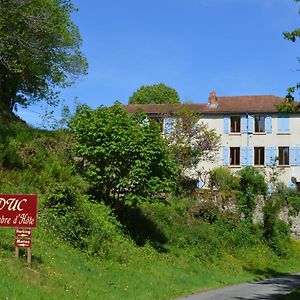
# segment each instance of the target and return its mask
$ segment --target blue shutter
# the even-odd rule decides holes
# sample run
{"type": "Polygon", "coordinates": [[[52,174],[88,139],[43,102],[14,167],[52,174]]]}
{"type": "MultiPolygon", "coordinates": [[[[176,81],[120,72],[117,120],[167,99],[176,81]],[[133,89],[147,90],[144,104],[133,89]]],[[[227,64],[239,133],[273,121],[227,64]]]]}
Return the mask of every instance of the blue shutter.
{"type": "Polygon", "coordinates": [[[254,151],[254,147],[253,146],[249,146],[248,148],[247,146],[247,164],[248,166],[252,166],[253,164],[254,151]]]}
{"type": "Polygon", "coordinates": [[[278,119],[278,132],[281,133],[288,133],[290,132],[289,117],[290,116],[285,115],[283,116],[279,116],[278,119]]]}
{"type": "Polygon", "coordinates": [[[278,148],[274,147],[267,146],[265,149],[266,155],[265,153],[266,157],[266,165],[270,165],[268,166],[275,164],[275,160],[277,156],[277,149],[278,148]]]}
{"type": "Polygon", "coordinates": [[[225,165],[229,165],[229,148],[227,147],[223,147],[223,164],[225,165]]]}
{"type": "Polygon", "coordinates": [[[273,187],[270,183],[268,186],[268,193],[271,194],[273,193],[273,187]]]}
{"type": "Polygon", "coordinates": [[[174,124],[175,123],[175,119],[173,118],[165,118],[164,121],[164,133],[167,134],[168,134],[172,133],[174,124]]]}
{"type": "Polygon", "coordinates": [[[300,166],[300,147],[290,147],[290,164],[293,166],[300,166]]]}
{"type": "Polygon", "coordinates": [[[197,186],[200,190],[204,185],[204,184],[203,180],[199,177],[198,179],[197,186]]]}
{"type": "Polygon", "coordinates": [[[252,115],[248,115],[248,133],[253,133],[254,125],[254,117],[252,115]]]}
{"type": "Polygon", "coordinates": [[[247,118],[244,114],[241,118],[241,132],[243,133],[247,133],[247,126],[248,128],[247,124],[248,126],[247,122],[247,118]]]}
{"type": "Polygon", "coordinates": [[[241,147],[241,165],[245,166],[246,164],[247,166],[247,147],[241,147]]]}
{"type": "Polygon", "coordinates": [[[276,163],[277,155],[278,157],[277,152],[277,147],[271,147],[271,164],[275,164],[276,163]]]}
{"type": "Polygon", "coordinates": [[[294,147],[296,148],[295,152],[296,160],[296,165],[299,166],[300,166],[300,147],[294,147]]]}
{"type": "Polygon", "coordinates": [[[292,166],[296,166],[297,164],[297,148],[295,147],[290,147],[290,163],[292,166]]]}
{"type": "Polygon", "coordinates": [[[266,119],[266,133],[272,133],[272,118],[271,116],[267,116],[266,119]]]}
{"type": "Polygon", "coordinates": [[[224,133],[229,133],[229,124],[230,118],[227,116],[225,116],[224,119],[224,133]]]}

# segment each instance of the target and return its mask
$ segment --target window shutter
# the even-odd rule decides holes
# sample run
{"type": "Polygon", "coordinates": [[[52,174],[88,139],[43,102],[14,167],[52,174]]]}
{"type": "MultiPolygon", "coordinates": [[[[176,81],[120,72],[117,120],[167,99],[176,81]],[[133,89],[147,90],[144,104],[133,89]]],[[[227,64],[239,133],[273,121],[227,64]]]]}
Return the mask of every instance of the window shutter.
{"type": "Polygon", "coordinates": [[[247,146],[247,165],[249,166],[253,165],[254,149],[254,147],[253,146],[249,146],[248,148],[247,146]]]}
{"type": "Polygon", "coordinates": [[[247,123],[247,119],[246,115],[243,115],[241,118],[241,132],[243,133],[247,133],[247,126],[248,128],[247,123]]]}
{"type": "Polygon", "coordinates": [[[254,117],[252,115],[248,115],[248,133],[253,133],[254,123],[254,117]]]}
{"type": "Polygon", "coordinates": [[[271,147],[271,164],[275,164],[277,156],[278,156],[277,153],[277,147],[271,147]]]}
{"type": "Polygon", "coordinates": [[[265,149],[266,161],[266,165],[272,165],[276,162],[275,161],[277,154],[277,149],[278,148],[274,147],[267,146],[265,149]]]}
{"type": "Polygon", "coordinates": [[[197,186],[200,190],[204,185],[204,184],[203,180],[199,177],[198,179],[197,186]]]}
{"type": "Polygon", "coordinates": [[[241,147],[241,165],[245,166],[246,164],[247,166],[247,147],[241,147]]]}
{"type": "Polygon", "coordinates": [[[267,116],[266,119],[266,133],[272,133],[272,118],[271,116],[267,116]]]}
{"type": "Polygon", "coordinates": [[[230,118],[227,116],[225,116],[224,119],[224,133],[229,133],[229,124],[230,118]]]}
{"type": "Polygon", "coordinates": [[[290,147],[290,164],[293,166],[300,166],[300,147],[290,147]]]}
{"type": "Polygon", "coordinates": [[[295,153],[296,158],[295,161],[295,165],[300,166],[300,147],[294,147],[296,148],[295,153]]]}
{"type": "Polygon", "coordinates": [[[279,116],[278,121],[278,132],[281,133],[289,133],[290,131],[289,116],[285,116],[287,115],[283,116],[279,116]]]}
{"type": "Polygon", "coordinates": [[[227,147],[223,147],[223,164],[225,165],[229,165],[229,148],[227,147]]]}
{"type": "Polygon", "coordinates": [[[290,147],[290,163],[292,166],[296,166],[297,164],[297,148],[295,147],[290,147]]]}
{"type": "Polygon", "coordinates": [[[169,134],[172,133],[174,124],[175,123],[175,119],[173,118],[164,118],[164,132],[165,134],[169,134]]]}

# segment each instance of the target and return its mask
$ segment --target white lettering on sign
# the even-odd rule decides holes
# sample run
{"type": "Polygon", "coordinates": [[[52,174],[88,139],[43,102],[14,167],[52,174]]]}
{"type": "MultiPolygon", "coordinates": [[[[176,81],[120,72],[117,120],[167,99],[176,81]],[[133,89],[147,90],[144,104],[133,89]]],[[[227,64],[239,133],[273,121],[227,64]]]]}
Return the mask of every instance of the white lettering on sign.
{"type": "Polygon", "coordinates": [[[23,199],[21,200],[15,198],[3,199],[5,198],[0,198],[0,210],[7,208],[8,211],[23,211],[23,208],[21,206],[22,203],[27,202],[27,199],[23,199]]]}
{"type": "Polygon", "coordinates": [[[4,224],[9,225],[11,224],[11,218],[6,217],[2,215],[0,218],[0,224],[4,224]]]}

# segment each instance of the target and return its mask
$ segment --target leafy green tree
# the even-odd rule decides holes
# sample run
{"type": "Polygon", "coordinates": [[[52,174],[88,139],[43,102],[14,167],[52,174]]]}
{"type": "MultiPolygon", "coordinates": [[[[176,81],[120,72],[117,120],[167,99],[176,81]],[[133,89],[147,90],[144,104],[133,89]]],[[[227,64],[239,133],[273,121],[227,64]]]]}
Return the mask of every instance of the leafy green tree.
{"type": "Polygon", "coordinates": [[[117,205],[119,203],[125,203],[129,205],[135,205],[141,201],[146,197],[156,196],[160,197],[171,191],[176,180],[177,168],[172,157],[168,152],[165,142],[160,132],[158,125],[155,121],[148,120],[144,114],[129,115],[124,109],[120,103],[116,103],[115,105],[109,108],[101,107],[97,110],[93,110],[86,107],[81,108],[78,112],[71,120],[70,127],[74,135],[76,142],[76,155],[83,160],[82,171],[90,183],[96,197],[107,201],[111,201],[117,205]]]}
{"type": "Polygon", "coordinates": [[[158,83],[160,84],[156,84],[148,86],[142,86],[135,92],[133,94],[129,99],[129,104],[179,104],[180,102],[178,94],[176,90],[170,87],[169,87],[162,83],[158,83]]]}
{"type": "Polygon", "coordinates": [[[57,103],[58,94],[55,88],[60,87],[66,87],[72,84],[74,80],[80,75],[87,73],[87,63],[85,58],[80,51],[81,39],[77,26],[72,21],[70,15],[76,10],[69,0],[2,0],[0,3],[0,106],[2,113],[10,113],[18,104],[25,107],[37,101],[45,100],[50,104],[57,103]]]}

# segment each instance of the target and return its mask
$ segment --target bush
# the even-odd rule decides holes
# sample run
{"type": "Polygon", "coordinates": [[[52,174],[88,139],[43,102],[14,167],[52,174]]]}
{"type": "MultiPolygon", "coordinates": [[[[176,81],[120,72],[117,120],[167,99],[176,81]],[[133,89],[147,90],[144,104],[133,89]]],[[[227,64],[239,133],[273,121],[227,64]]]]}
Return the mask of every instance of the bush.
{"type": "Polygon", "coordinates": [[[220,191],[230,191],[238,189],[239,185],[239,179],[238,177],[233,175],[230,169],[226,167],[217,167],[210,172],[209,183],[210,189],[215,188],[220,191]]]}
{"type": "Polygon", "coordinates": [[[283,221],[278,219],[278,214],[281,207],[281,203],[280,199],[274,197],[267,200],[263,208],[264,220],[263,224],[264,234],[267,243],[276,254],[280,256],[287,256],[289,252],[290,244],[290,226],[283,221]]]}
{"type": "Polygon", "coordinates": [[[45,215],[47,227],[49,227],[61,238],[77,248],[87,251],[92,254],[98,254],[104,251],[103,246],[112,241],[121,239],[121,226],[108,207],[103,204],[89,202],[91,201],[83,196],[77,195],[75,189],[71,187],[57,187],[53,193],[47,197],[44,203],[45,215]]]}
{"type": "Polygon", "coordinates": [[[260,171],[253,167],[246,167],[239,171],[238,174],[240,178],[239,187],[239,191],[237,195],[237,199],[238,207],[240,211],[248,222],[252,222],[253,218],[253,214],[255,209],[256,203],[256,197],[259,195],[266,195],[268,189],[263,174],[260,173],[260,171]]]}

